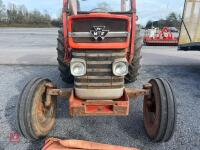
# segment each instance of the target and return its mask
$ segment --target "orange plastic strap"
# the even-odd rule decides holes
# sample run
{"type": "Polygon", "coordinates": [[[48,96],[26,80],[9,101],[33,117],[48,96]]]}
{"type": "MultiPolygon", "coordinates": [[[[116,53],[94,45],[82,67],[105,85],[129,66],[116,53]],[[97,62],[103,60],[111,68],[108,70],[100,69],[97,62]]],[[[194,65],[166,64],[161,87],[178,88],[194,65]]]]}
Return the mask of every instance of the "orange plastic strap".
{"type": "Polygon", "coordinates": [[[60,140],[55,138],[51,138],[45,141],[45,146],[41,149],[44,150],[72,150],[70,149],[77,150],[75,149],[84,150],[139,150],[135,148],[134,148],[118,146],[113,145],[103,144],[88,141],[76,140],[60,140]]]}

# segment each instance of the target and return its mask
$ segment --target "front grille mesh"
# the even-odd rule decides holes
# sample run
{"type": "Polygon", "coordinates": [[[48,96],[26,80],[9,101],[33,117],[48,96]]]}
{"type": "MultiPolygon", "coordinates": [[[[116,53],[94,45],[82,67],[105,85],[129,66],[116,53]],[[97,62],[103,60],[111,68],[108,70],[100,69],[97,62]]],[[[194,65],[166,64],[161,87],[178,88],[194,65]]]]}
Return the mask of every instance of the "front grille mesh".
{"type": "Polygon", "coordinates": [[[72,55],[73,58],[80,58],[85,60],[87,65],[87,72],[85,76],[79,77],[75,77],[75,87],[77,88],[90,89],[111,89],[122,88],[124,85],[124,77],[118,77],[112,74],[112,64],[115,59],[124,58],[125,58],[125,51],[123,50],[73,50],[72,55]]]}
{"type": "MultiPolygon", "coordinates": [[[[127,32],[128,30],[128,22],[126,19],[122,19],[100,18],[90,18],[88,19],[77,19],[72,21],[72,32],[89,32],[94,29],[95,26],[105,26],[105,30],[109,30],[109,32],[127,32]]],[[[94,38],[82,37],[76,37],[78,38],[73,38],[73,41],[76,43],[97,43],[101,42],[106,43],[126,42],[127,38],[128,37],[119,37],[105,38],[105,40],[101,41],[95,41],[94,38]]]]}

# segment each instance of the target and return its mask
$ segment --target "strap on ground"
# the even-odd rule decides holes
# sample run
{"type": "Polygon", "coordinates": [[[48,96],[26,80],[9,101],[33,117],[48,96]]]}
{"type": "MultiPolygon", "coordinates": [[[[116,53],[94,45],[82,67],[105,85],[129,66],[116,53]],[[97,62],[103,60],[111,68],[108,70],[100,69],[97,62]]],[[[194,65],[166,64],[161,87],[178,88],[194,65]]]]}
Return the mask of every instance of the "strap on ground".
{"type": "Polygon", "coordinates": [[[80,150],[138,150],[140,149],[128,147],[117,146],[113,145],[103,144],[87,141],[77,140],[62,140],[54,138],[50,138],[46,140],[45,143],[44,148],[43,146],[42,150],[77,150],[75,149],[80,150]]]}

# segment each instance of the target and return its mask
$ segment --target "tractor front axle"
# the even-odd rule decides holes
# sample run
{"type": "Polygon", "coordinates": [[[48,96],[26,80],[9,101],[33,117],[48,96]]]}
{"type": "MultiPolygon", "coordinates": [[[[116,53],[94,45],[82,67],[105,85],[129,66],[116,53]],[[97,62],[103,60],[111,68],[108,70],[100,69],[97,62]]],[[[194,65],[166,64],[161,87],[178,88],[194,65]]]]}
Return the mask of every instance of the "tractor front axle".
{"type": "MultiPolygon", "coordinates": [[[[151,96],[151,84],[148,84],[144,85],[143,89],[132,88],[128,88],[124,89],[124,93],[122,97],[118,99],[112,100],[107,99],[103,100],[84,100],[79,98],[75,96],[74,91],[74,90],[69,88],[63,89],[59,89],[55,88],[55,86],[47,84],[46,86],[47,88],[47,98],[51,99],[52,96],[59,96],[69,98],[69,105],[70,115],[73,116],[127,116],[129,113],[130,98],[134,98],[134,100],[141,96],[151,96]]],[[[48,99],[46,102],[48,106],[48,99]]]]}

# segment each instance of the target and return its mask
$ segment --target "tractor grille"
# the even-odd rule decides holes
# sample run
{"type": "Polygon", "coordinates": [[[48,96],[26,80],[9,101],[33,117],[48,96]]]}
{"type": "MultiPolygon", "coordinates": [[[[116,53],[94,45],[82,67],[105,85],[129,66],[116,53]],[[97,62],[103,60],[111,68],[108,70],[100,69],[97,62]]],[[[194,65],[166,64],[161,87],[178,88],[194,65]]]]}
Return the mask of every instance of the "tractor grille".
{"type": "Polygon", "coordinates": [[[103,26],[107,27],[107,30],[115,32],[123,31],[127,31],[128,24],[127,20],[117,19],[112,19],[108,18],[110,19],[102,18],[104,19],[97,18],[95,19],[78,19],[73,21],[72,28],[72,32],[88,32],[92,29],[93,29],[94,26],[103,26]]]}
{"type": "Polygon", "coordinates": [[[104,51],[98,50],[73,50],[72,55],[73,58],[80,58],[85,60],[87,65],[87,72],[85,76],[77,77],[75,77],[75,87],[77,88],[90,89],[111,89],[122,88],[124,85],[124,77],[118,77],[113,74],[112,69],[112,64],[115,59],[124,58],[125,58],[125,51],[123,50],[102,50],[104,51]]]}
{"type": "MultiPolygon", "coordinates": [[[[90,31],[94,29],[94,26],[105,26],[105,30],[108,30],[110,34],[110,32],[128,32],[128,22],[127,20],[119,19],[110,19],[102,18],[104,19],[98,18],[93,18],[89,19],[78,19],[73,21],[72,26],[72,32],[75,33],[82,33],[86,32],[90,33],[90,31]]],[[[98,43],[101,41],[96,41],[92,38],[94,37],[81,37],[81,34],[80,37],[73,37],[74,42],[77,43],[98,43]]],[[[107,43],[125,42],[127,41],[128,35],[125,37],[123,37],[119,36],[107,38],[100,42],[107,43]]]]}

